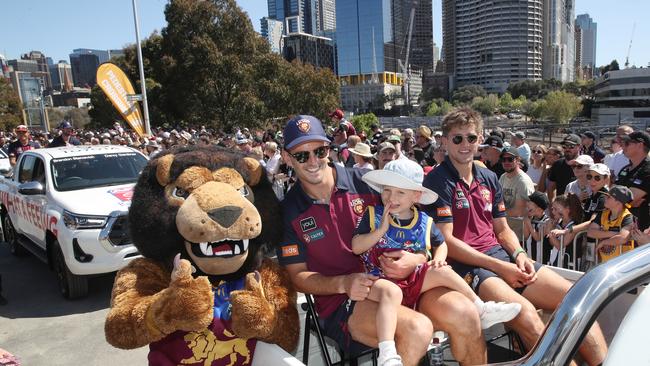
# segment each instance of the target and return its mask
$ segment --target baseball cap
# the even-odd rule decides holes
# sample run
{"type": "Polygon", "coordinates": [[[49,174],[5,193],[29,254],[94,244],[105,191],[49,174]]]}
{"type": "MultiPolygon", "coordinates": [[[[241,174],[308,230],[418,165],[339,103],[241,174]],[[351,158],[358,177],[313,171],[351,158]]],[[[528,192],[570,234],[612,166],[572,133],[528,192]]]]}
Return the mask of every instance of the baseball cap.
{"type": "Polygon", "coordinates": [[[302,143],[310,141],[317,141],[330,142],[322,126],[321,121],[315,117],[307,115],[297,115],[288,121],[284,128],[283,133],[285,145],[284,148],[288,150],[302,143]]]}
{"type": "Polygon", "coordinates": [[[18,125],[15,129],[16,132],[27,132],[28,130],[27,126],[25,125],[18,125]]]}
{"type": "Polygon", "coordinates": [[[502,157],[507,154],[511,155],[515,157],[520,157],[520,155],[518,149],[514,147],[509,147],[503,149],[500,156],[502,157]]]}
{"type": "Polygon", "coordinates": [[[379,152],[381,152],[388,149],[396,150],[395,146],[391,143],[387,141],[380,143],[377,150],[379,152]]]}
{"type": "Polygon", "coordinates": [[[335,117],[339,119],[343,119],[344,117],[344,113],[341,109],[337,109],[328,115],[330,116],[328,117],[335,117]]]}
{"type": "Polygon", "coordinates": [[[561,145],[569,144],[570,145],[580,145],[581,143],[581,137],[575,134],[570,134],[566,136],[565,137],[562,142],[561,145]]]}
{"type": "Polygon", "coordinates": [[[590,166],[594,164],[594,161],[592,157],[588,155],[579,155],[579,156],[575,158],[575,159],[568,162],[569,165],[574,165],[576,164],[590,166]]]}
{"type": "Polygon", "coordinates": [[[63,121],[59,124],[58,129],[60,129],[73,128],[72,124],[68,121],[63,121]]]}
{"type": "Polygon", "coordinates": [[[424,173],[422,167],[417,163],[408,159],[397,159],[386,164],[383,169],[370,171],[363,176],[362,180],[367,183],[370,187],[379,192],[382,192],[384,186],[389,186],[403,189],[420,191],[423,193],[420,199],[419,203],[424,204],[431,204],[438,199],[438,195],[429,189],[422,186],[422,182],[424,178],[424,173]]]}
{"type": "Polygon", "coordinates": [[[591,131],[587,131],[583,133],[582,132],[581,137],[591,138],[590,139],[594,140],[596,139],[596,135],[592,132],[591,131]]]}
{"type": "Polygon", "coordinates": [[[483,148],[487,147],[491,147],[495,148],[499,150],[503,149],[504,145],[503,141],[500,136],[490,135],[484,142],[480,147],[483,148]]]}
{"type": "Polygon", "coordinates": [[[521,139],[525,139],[526,137],[525,133],[521,131],[514,133],[514,136],[517,138],[521,139]]]}
{"type": "Polygon", "coordinates": [[[610,171],[608,167],[604,164],[600,163],[596,163],[596,164],[591,165],[588,170],[593,171],[603,176],[608,176],[610,175],[610,171]]]}
{"type": "Polygon", "coordinates": [[[401,143],[401,139],[400,136],[392,134],[387,138],[388,143],[389,142],[394,142],[401,143]]]}
{"type": "Polygon", "coordinates": [[[542,192],[536,191],[532,193],[532,194],[528,196],[529,200],[535,204],[542,209],[545,210],[547,209],[550,203],[548,198],[546,194],[542,192]]]}
{"type": "Polygon", "coordinates": [[[619,185],[613,185],[606,194],[610,195],[612,197],[622,203],[629,208],[629,204],[633,199],[633,194],[631,190],[627,187],[619,185]]]}
{"type": "Polygon", "coordinates": [[[630,135],[625,135],[621,137],[621,141],[624,142],[632,141],[633,142],[639,142],[644,144],[646,148],[650,148],[650,136],[648,133],[640,131],[636,131],[629,134],[630,135]]]}

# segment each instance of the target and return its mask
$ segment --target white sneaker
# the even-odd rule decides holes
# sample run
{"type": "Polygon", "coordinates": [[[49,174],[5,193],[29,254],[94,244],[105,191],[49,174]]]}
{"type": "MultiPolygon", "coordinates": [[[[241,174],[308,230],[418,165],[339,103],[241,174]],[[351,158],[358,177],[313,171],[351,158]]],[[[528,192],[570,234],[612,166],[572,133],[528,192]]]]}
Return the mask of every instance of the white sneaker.
{"type": "Polygon", "coordinates": [[[378,365],[381,366],[403,366],[402,360],[400,356],[396,354],[394,355],[389,356],[386,358],[382,358],[381,355],[378,358],[378,365]]]}
{"type": "Polygon", "coordinates": [[[506,303],[502,302],[496,303],[492,301],[484,303],[482,308],[480,311],[480,315],[481,325],[484,330],[498,323],[510,321],[518,315],[521,309],[521,304],[517,303],[506,303]]]}

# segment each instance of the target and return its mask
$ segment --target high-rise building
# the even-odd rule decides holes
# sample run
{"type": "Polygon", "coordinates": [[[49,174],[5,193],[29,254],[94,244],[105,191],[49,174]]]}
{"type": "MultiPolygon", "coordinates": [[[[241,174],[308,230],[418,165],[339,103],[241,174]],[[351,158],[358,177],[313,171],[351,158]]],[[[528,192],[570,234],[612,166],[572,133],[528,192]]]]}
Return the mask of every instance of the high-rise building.
{"type": "Polygon", "coordinates": [[[575,12],[575,0],[546,0],[544,3],[544,39],[542,75],[544,79],[555,79],[564,82],[575,81],[575,20],[574,16],[575,12]]]}
{"type": "Polygon", "coordinates": [[[415,9],[408,68],[411,78],[409,95],[416,98],[421,86],[422,69],[433,68],[433,44],[431,16],[431,0],[413,1],[385,0],[349,0],[336,2],[338,73],[340,77],[342,107],[354,110],[367,108],[368,104],[374,102],[378,96],[401,95],[405,74],[402,68],[406,58],[411,8],[415,9]]]}
{"type": "Polygon", "coordinates": [[[69,55],[73,78],[75,87],[90,88],[96,84],[96,72],[99,66],[103,62],[108,61],[109,58],[108,51],[92,52],[98,50],[87,50],[91,52],[83,52],[83,50],[78,49],[69,55]]]}
{"type": "MultiPolygon", "coordinates": [[[[435,67],[440,59],[440,49],[434,41],[433,46],[433,58],[434,72],[435,70],[436,72],[435,67]]],[[[439,71],[442,72],[442,70],[439,71]]]]}
{"type": "Polygon", "coordinates": [[[303,33],[293,33],[283,37],[283,55],[285,59],[289,61],[298,60],[304,63],[312,65],[317,68],[329,68],[336,74],[335,51],[335,46],[330,38],[321,37],[303,33]]]}
{"type": "Polygon", "coordinates": [[[323,32],[327,31],[331,31],[336,29],[336,0],[317,0],[317,6],[318,10],[316,14],[317,20],[318,30],[323,32]]]}
{"type": "Polygon", "coordinates": [[[72,74],[72,70],[71,65],[64,60],[60,60],[57,64],[52,64],[50,67],[50,73],[52,82],[52,86],[54,90],[59,91],[63,91],[67,92],[73,90],[74,84],[72,74]]]}
{"type": "Polygon", "coordinates": [[[525,80],[540,80],[542,76],[543,22],[543,0],[510,0],[488,1],[464,0],[442,0],[444,72],[453,75],[457,86],[476,84],[491,92],[504,92],[510,83],[525,80]]]}
{"type": "Polygon", "coordinates": [[[108,61],[111,57],[110,51],[106,50],[90,49],[81,48],[77,49],[74,49],[73,52],[70,56],[71,58],[73,54],[77,55],[82,54],[89,54],[96,55],[100,64],[108,61]]]}
{"type": "Polygon", "coordinates": [[[323,32],[335,30],[336,26],[336,21],[335,10],[336,0],[267,0],[268,10],[268,18],[283,22],[283,28],[284,34],[297,33],[304,33],[323,36],[323,32]]]}
{"type": "Polygon", "coordinates": [[[9,66],[6,59],[3,55],[0,54],[0,77],[9,78],[9,66]]]}
{"type": "Polygon", "coordinates": [[[593,77],[596,66],[597,25],[589,15],[590,14],[582,14],[577,16],[575,21],[576,39],[576,68],[581,71],[584,77],[589,79],[593,77]]]}
{"type": "Polygon", "coordinates": [[[278,54],[282,53],[282,44],[283,26],[283,22],[278,20],[267,17],[260,18],[261,28],[261,34],[267,41],[271,47],[271,51],[278,54]]]}

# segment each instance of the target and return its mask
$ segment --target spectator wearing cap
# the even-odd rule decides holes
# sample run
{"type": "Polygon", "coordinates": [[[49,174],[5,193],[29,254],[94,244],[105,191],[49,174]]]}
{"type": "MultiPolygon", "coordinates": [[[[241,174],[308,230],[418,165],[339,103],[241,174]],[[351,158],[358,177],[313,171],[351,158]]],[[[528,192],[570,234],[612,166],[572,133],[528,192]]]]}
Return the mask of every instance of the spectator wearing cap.
{"type": "Polygon", "coordinates": [[[594,164],[593,159],[588,155],[580,155],[575,159],[568,162],[568,163],[571,168],[576,179],[569,183],[565,189],[565,193],[570,193],[576,195],[580,200],[584,204],[591,195],[592,193],[587,177],[587,172],[590,166],[594,164]]]}
{"type": "Polygon", "coordinates": [[[575,134],[568,134],[563,140],[561,144],[564,152],[564,157],[559,159],[553,164],[549,170],[548,175],[549,182],[547,188],[547,194],[550,201],[553,201],[556,195],[561,195],[565,193],[566,187],[571,181],[575,180],[575,176],[568,162],[575,159],[579,154],[581,143],[581,137],[575,134]]]}
{"type": "Polygon", "coordinates": [[[500,176],[499,181],[502,187],[504,202],[508,219],[508,224],[515,233],[522,244],[523,242],[523,221],[520,219],[526,215],[526,204],[530,196],[535,190],[534,184],[528,175],[521,170],[519,150],[512,146],[503,150],[500,156],[500,160],[505,172],[500,176]]]}
{"type": "Polygon", "coordinates": [[[596,135],[590,131],[585,131],[581,136],[581,149],[580,154],[588,155],[592,157],[595,163],[601,163],[606,155],[603,149],[596,144],[596,135]]]}
{"type": "Polygon", "coordinates": [[[381,129],[380,128],[377,124],[373,124],[370,126],[371,132],[371,145],[376,146],[378,146],[381,142],[383,138],[383,134],[381,129]]]}
{"type": "Polygon", "coordinates": [[[611,153],[606,155],[602,162],[607,165],[611,172],[612,181],[616,181],[619,173],[625,166],[629,164],[629,159],[624,155],[622,146],[621,137],[615,136],[612,140],[610,145],[611,153]]]}
{"type": "Polygon", "coordinates": [[[638,226],[640,230],[644,230],[650,226],[650,209],[648,206],[650,202],[648,198],[650,193],[650,159],[647,154],[650,150],[650,136],[647,132],[636,131],[622,138],[623,146],[623,152],[630,161],[630,163],[620,171],[616,184],[626,186],[632,191],[634,199],[631,203],[631,211],[638,219],[638,226]]]}
{"type": "Polygon", "coordinates": [[[401,147],[402,145],[400,136],[395,134],[390,134],[392,135],[389,135],[386,141],[389,142],[394,145],[395,149],[395,159],[408,159],[408,158],[404,153],[403,155],[401,147]]]}
{"type": "Polygon", "coordinates": [[[150,140],[150,139],[146,141],[145,146],[145,151],[146,155],[148,155],[149,159],[153,159],[155,156],[161,152],[159,144],[154,140],[150,140]]]}
{"type": "Polygon", "coordinates": [[[520,158],[523,163],[527,166],[530,164],[531,153],[531,149],[529,145],[525,142],[526,136],[524,132],[520,131],[513,134],[511,138],[512,146],[516,147],[519,152],[520,158]]]}
{"type": "MultiPolygon", "coordinates": [[[[610,183],[610,172],[606,165],[599,162],[588,167],[586,177],[592,193],[587,201],[584,203],[583,208],[585,221],[592,221],[598,213],[602,212],[605,206],[605,194],[608,192],[610,183]]],[[[588,225],[583,228],[581,227],[578,229],[587,229],[588,225]]]]}
{"type": "Polygon", "coordinates": [[[251,153],[252,149],[252,145],[250,140],[249,139],[244,137],[236,140],[236,144],[238,149],[244,153],[248,154],[251,153]]]}
{"type": "Polygon", "coordinates": [[[535,191],[529,196],[526,204],[527,208],[527,214],[524,219],[524,237],[526,240],[527,250],[531,255],[532,260],[538,258],[537,244],[541,239],[541,255],[542,263],[548,263],[552,246],[546,237],[544,230],[544,226],[549,220],[547,213],[550,203],[547,196],[544,192],[535,191]]]}
{"type": "Polygon", "coordinates": [[[68,121],[64,121],[59,124],[58,128],[60,132],[60,134],[52,140],[48,147],[74,146],[81,144],[79,140],[74,136],[74,130],[72,124],[68,121]]]}
{"type": "Polygon", "coordinates": [[[436,163],[434,156],[435,141],[433,137],[431,129],[425,125],[421,125],[415,132],[415,141],[417,146],[421,148],[424,153],[424,159],[418,162],[422,166],[434,166],[436,163]]]}
{"type": "Polygon", "coordinates": [[[598,214],[588,227],[587,236],[592,239],[599,239],[598,244],[596,247],[600,262],[605,262],[618,256],[623,253],[634,249],[634,242],[630,234],[635,229],[633,216],[629,209],[633,199],[633,195],[630,189],[624,186],[613,185],[606,195],[603,211],[598,214]]]}
{"type": "Polygon", "coordinates": [[[480,147],[482,150],[482,156],[483,162],[489,170],[493,171],[497,175],[498,179],[505,171],[502,165],[500,160],[501,156],[504,146],[502,138],[496,135],[490,135],[484,142],[480,147]]]}
{"type": "Polygon", "coordinates": [[[352,168],[373,170],[374,166],[372,165],[372,161],[373,155],[371,151],[370,146],[362,142],[358,142],[354,148],[350,148],[350,151],[354,157],[355,163],[352,168]]]}
{"type": "Polygon", "coordinates": [[[378,169],[383,169],[386,164],[396,159],[396,150],[395,146],[391,143],[387,141],[380,143],[377,149],[377,152],[375,156],[377,163],[378,169]]]}
{"type": "Polygon", "coordinates": [[[626,136],[634,132],[634,130],[631,126],[627,125],[621,125],[616,128],[616,136],[619,138],[623,138],[621,137],[626,136]]]}
{"type": "Polygon", "coordinates": [[[18,159],[23,152],[28,150],[40,148],[40,144],[36,142],[30,140],[30,134],[28,129],[26,125],[18,125],[15,130],[17,136],[17,140],[9,144],[7,151],[9,159],[11,166],[15,165],[18,159]]]}

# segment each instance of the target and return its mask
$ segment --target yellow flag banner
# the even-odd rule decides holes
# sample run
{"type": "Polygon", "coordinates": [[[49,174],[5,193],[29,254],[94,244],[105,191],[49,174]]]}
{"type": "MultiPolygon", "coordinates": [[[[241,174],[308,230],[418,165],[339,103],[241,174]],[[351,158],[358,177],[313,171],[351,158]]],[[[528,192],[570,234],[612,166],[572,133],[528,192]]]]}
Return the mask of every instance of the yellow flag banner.
{"type": "Polygon", "coordinates": [[[97,83],[118,111],[131,127],[141,136],[145,135],[143,120],[141,111],[137,102],[127,100],[127,94],[135,94],[134,88],[125,73],[118,67],[111,63],[104,63],[99,66],[96,76],[97,83]]]}

